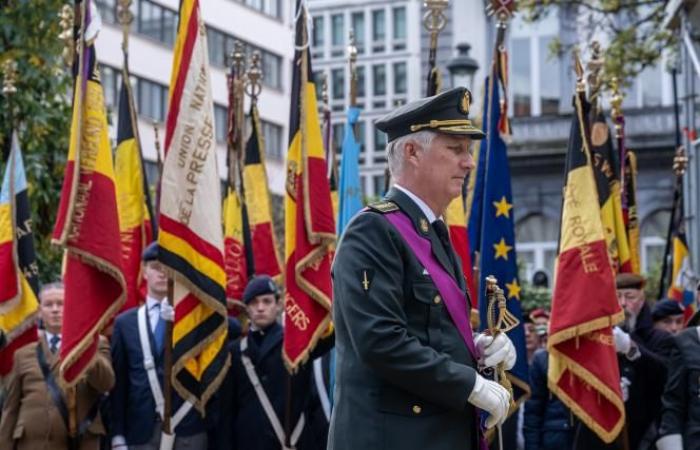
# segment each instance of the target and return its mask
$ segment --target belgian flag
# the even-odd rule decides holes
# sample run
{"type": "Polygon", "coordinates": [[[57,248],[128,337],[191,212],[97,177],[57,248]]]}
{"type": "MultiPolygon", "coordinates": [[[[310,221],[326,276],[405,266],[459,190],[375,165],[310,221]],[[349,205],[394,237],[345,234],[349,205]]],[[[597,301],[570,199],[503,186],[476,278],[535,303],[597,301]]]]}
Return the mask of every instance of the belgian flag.
{"type": "Polygon", "coordinates": [[[0,379],[8,375],[12,368],[14,352],[23,346],[37,339],[36,317],[38,310],[38,269],[34,247],[28,193],[28,188],[19,141],[15,131],[12,135],[11,147],[0,192],[0,330],[5,334],[5,345],[0,351],[0,379]]]}
{"type": "Polygon", "coordinates": [[[574,97],[575,111],[571,128],[566,160],[566,174],[561,221],[561,230],[547,346],[549,353],[548,387],[581,421],[608,444],[618,436],[625,422],[625,412],[620,385],[620,375],[611,327],[624,318],[616,297],[615,279],[608,255],[595,179],[593,171],[589,129],[587,121],[589,106],[581,92],[574,97]]]}
{"type": "Polygon", "coordinates": [[[290,119],[290,128],[285,201],[285,246],[286,270],[285,275],[286,289],[284,305],[285,309],[285,327],[283,351],[284,360],[290,370],[294,371],[305,361],[321,336],[329,329],[332,292],[331,275],[331,257],[335,239],[335,225],[317,106],[317,102],[308,49],[308,33],[306,27],[308,12],[304,1],[298,0],[296,8],[296,29],[290,119]]]}
{"type": "Polygon", "coordinates": [[[620,172],[617,162],[615,161],[611,133],[603,113],[599,112],[594,118],[591,129],[591,149],[594,172],[598,194],[602,222],[606,240],[608,252],[614,264],[613,268],[615,272],[632,272],[632,264],[622,207],[622,200],[620,186],[620,172]]]}
{"type": "Polygon", "coordinates": [[[153,241],[153,233],[148,193],[140,145],[136,127],[136,117],[131,89],[128,83],[129,77],[128,69],[124,68],[120,96],[117,135],[117,146],[115,154],[115,177],[124,273],[127,284],[127,299],[122,309],[126,310],[139,305],[145,300],[145,282],[141,270],[142,251],[153,241]]]}

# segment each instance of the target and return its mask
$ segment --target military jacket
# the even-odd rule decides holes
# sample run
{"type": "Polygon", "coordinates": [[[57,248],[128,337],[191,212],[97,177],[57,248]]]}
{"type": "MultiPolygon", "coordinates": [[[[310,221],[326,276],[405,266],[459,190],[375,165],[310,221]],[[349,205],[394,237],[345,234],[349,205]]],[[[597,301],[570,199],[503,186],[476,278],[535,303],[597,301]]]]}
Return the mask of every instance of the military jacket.
{"type": "Polygon", "coordinates": [[[328,449],[333,450],[379,449],[424,450],[452,450],[477,448],[474,409],[467,401],[476,379],[475,362],[446,308],[433,281],[398,231],[383,217],[383,213],[398,209],[409,216],[418,232],[430,238],[432,251],[443,267],[456,278],[465,298],[464,308],[469,308],[469,300],[458,259],[450,248],[446,249],[420,209],[405,193],[393,188],[384,202],[360,213],[349,224],[338,247],[332,270],[334,285],[333,317],[336,329],[336,381],[328,449]]]}

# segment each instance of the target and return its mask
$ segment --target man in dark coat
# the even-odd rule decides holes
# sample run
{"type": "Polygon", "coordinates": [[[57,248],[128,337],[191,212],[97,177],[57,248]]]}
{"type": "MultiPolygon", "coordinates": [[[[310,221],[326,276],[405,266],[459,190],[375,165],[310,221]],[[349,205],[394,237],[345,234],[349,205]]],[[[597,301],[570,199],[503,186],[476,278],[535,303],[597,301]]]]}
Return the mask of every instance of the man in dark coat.
{"type": "Polygon", "coordinates": [[[662,399],[663,406],[659,434],[661,438],[656,443],[658,450],[700,450],[700,327],[694,326],[681,332],[674,337],[670,360],[668,379],[662,399]]]}
{"type": "MultiPolygon", "coordinates": [[[[220,431],[216,448],[224,450],[281,450],[289,433],[291,439],[290,448],[301,450],[316,449],[315,440],[307,425],[312,385],[312,367],[310,363],[302,365],[294,375],[289,375],[282,357],[283,327],[277,322],[282,309],[279,289],[268,275],[258,275],[249,282],[242,296],[250,323],[250,330],[247,336],[232,344],[231,366],[221,392],[221,412],[220,431]],[[287,400],[291,394],[290,414],[287,418],[287,400]]],[[[322,338],[310,358],[318,357],[328,351],[333,343],[331,335],[322,338]]]]}
{"type": "MultiPolygon", "coordinates": [[[[147,283],[147,298],[145,304],[120,314],[115,321],[112,337],[112,359],[117,381],[110,397],[111,413],[112,449],[158,450],[160,446],[162,427],[162,410],[163,356],[165,332],[165,320],[172,320],[173,308],[167,304],[167,278],[157,258],[157,243],[154,242],[145,249],[143,255],[144,273],[147,283]],[[144,326],[139,326],[142,319],[144,326]]],[[[191,448],[207,448],[207,427],[199,412],[188,404],[189,410],[175,427],[174,449],[191,448]]],[[[172,396],[172,414],[176,415],[185,402],[173,389],[172,396]]]]}
{"type": "Polygon", "coordinates": [[[488,367],[503,362],[508,370],[516,361],[512,344],[505,334],[499,334],[496,339],[480,334],[473,338],[469,322],[470,301],[459,261],[450,244],[446,226],[441,217],[451,200],[461,195],[464,178],[474,167],[471,151],[472,139],[483,138],[483,134],[468,118],[470,94],[465,88],[456,88],[438,95],[405,105],[377,122],[376,127],[388,134],[388,161],[394,185],[383,201],[358,214],[348,226],[338,247],[333,267],[334,292],[333,315],[336,331],[336,380],[328,450],[386,449],[417,450],[462,450],[478,448],[479,431],[476,407],[488,412],[487,428],[503,422],[510,399],[508,392],[500,385],[481,376],[477,370],[478,362],[488,367]]]}

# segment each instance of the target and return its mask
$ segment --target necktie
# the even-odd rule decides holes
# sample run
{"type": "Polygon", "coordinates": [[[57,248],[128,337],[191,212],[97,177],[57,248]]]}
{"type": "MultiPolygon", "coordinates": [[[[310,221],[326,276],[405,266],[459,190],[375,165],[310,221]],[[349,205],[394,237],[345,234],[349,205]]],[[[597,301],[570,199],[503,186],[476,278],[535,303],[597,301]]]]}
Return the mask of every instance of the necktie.
{"type": "Polygon", "coordinates": [[[458,266],[456,262],[455,256],[453,252],[448,230],[445,224],[442,220],[438,219],[433,222],[432,225],[446,253],[447,254],[452,265],[455,276],[456,276],[458,266]]]}
{"type": "Polygon", "coordinates": [[[58,343],[59,345],[61,339],[59,335],[54,335],[50,338],[49,342],[50,346],[50,351],[55,354],[58,349],[58,343]]]}
{"type": "Polygon", "coordinates": [[[165,322],[162,318],[160,314],[160,309],[161,305],[159,303],[155,305],[152,308],[158,312],[156,326],[154,332],[154,339],[157,355],[163,350],[165,334],[165,322]]]}

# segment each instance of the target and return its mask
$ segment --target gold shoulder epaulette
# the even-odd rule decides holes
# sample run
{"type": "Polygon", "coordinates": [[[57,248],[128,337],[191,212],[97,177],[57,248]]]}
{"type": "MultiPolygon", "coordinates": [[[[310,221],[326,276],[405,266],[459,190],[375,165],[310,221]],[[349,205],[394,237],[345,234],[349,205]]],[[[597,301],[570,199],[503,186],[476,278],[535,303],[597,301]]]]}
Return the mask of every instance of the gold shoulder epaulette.
{"type": "Polygon", "coordinates": [[[378,212],[382,213],[386,213],[395,211],[399,209],[397,205],[393,202],[389,201],[380,201],[382,202],[373,203],[368,205],[368,209],[369,208],[378,212]]]}

